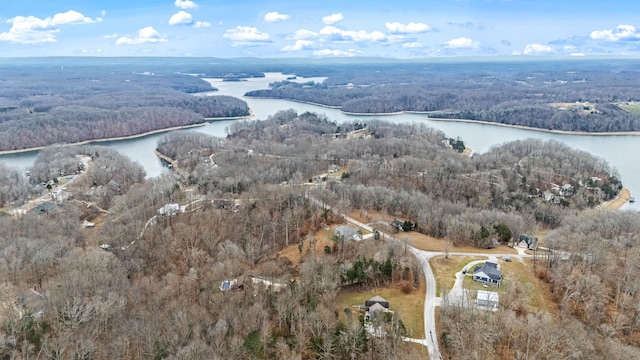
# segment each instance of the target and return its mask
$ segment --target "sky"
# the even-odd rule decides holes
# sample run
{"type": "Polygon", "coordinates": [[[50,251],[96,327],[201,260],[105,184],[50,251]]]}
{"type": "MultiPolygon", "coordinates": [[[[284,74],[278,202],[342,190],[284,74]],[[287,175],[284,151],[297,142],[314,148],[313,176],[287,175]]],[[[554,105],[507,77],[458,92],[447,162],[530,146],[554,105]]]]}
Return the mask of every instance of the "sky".
{"type": "Polygon", "coordinates": [[[332,0],[307,1],[257,0],[38,0],[4,0],[0,7],[0,57],[75,56],[137,56],[298,58],[347,57],[359,56],[397,58],[504,56],[582,56],[600,55],[640,56],[640,18],[635,1],[581,0],[400,0],[393,1],[363,0],[338,1],[332,0]]]}

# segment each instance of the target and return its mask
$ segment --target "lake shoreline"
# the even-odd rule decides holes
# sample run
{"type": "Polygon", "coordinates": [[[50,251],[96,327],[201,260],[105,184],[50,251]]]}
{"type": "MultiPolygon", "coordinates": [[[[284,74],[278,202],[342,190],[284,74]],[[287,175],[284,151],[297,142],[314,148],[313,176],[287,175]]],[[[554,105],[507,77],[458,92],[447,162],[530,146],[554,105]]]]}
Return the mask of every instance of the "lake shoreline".
{"type": "Polygon", "coordinates": [[[133,135],[119,137],[115,137],[99,139],[84,140],[84,141],[72,143],[54,144],[43,146],[11,150],[4,150],[0,151],[0,155],[14,154],[31,152],[35,151],[39,151],[49,146],[73,146],[115,141],[119,141],[142,138],[148,136],[171,131],[188,129],[206,126],[210,122],[224,121],[248,119],[254,117],[253,113],[250,108],[250,115],[234,117],[212,118],[203,118],[203,122],[194,124],[164,128],[133,135]]]}
{"type": "Polygon", "coordinates": [[[443,118],[432,118],[427,116],[426,120],[440,121],[445,122],[456,122],[480,124],[498,126],[533,131],[556,134],[568,135],[589,136],[640,136],[640,131],[603,132],[591,132],[577,131],[555,130],[544,129],[519,125],[514,125],[494,122],[478,120],[443,118]]]}

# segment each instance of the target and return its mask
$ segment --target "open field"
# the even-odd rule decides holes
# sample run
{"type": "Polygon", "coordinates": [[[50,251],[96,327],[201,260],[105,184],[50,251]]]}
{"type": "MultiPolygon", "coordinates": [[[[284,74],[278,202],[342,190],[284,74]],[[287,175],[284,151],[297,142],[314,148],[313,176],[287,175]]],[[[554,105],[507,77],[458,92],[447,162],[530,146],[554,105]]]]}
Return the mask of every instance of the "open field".
{"type": "MultiPolygon", "coordinates": [[[[446,244],[446,240],[436,238],[414,231],[408,232],[400,232],[393,234],[393,236],[420,250],[431,251],[445,251],[446,244]]],[[[374,228],[379,228],[380,230],[389,231],[390,227],[386,225],[394,219],[392,216],[375,211],[352,211],[347,214],[353,218],[363,223],[368,224],[374,228]]],[[[489,253],[487,254],[503,254],[510,253],[517,254],[517,250],[505,245],[501,245],[492,249],[482,249],[469,246],[460,246],[456,247],[452,246],[448,249],[451,253],[458,252],[489,253]]],[[[397,219],[403,221],[405,219],[397,219]]]]}
{"type": "Polygon", "coordinates": [[[372,297],[378,295],[389,301],[390,308],[403,322],[408,332],[408,336],[414,338],[424,338],[424,300],[425,288],[424,279],[421,279],[419,288],[413,290],[410,294],[405,294],[400,288],[399,284],[393,284],[387,287],[364,290],[356,286],[342,288],[336,298],[336,306],[341,318],[345,317],[345,309],[349,308],[355,316],[358,310],[357,305],[364,306],[364,302],[372,297]]]}
{"type": "MultiPolygon", "coordinates": [[[[499,260],[500,267],[503,272],[503,279],[500,287],[489,285],[485,288],[482,283],[473,281],[472,276],[466,276],[463,282],[463,287],[473,291],[482,290],[486,290],[498,292],[501,296],[500,301],[501,304],[506,301],[514,301],[517,299],[507,298],[503,296],[512,296],[516,295],[525,299],[530,310],[554,312],[556,307],[551,298],[551,294],[548,289],[548,285],[541,280],[537,278],[533,272],[533,262],[528,259],[523,263],[517,261],[507,262],[499,260]]],[[[541,262],[539,266],[544,266],[541,262]]],[[[470,274],[474,270],[469,270],[470,274]]],[[[482,264],[477,265],[482,267],[482,264]]]]}
{"type": "Polygon", "coordinates": [[[620,108],[632,114],[636,115],[640,115],[640,102],[637,102],[633,101],[631,102],[618,103],[614,105],[616,105],[620,108]]]}
{"type": "Polygon", "coordinates": [[[472,257],[468,256],[451,256],[447,259],[443,256],[431,258],[430,262],[436,279],[436,293],[441,294],[443,289],[449,290],[454,286],[455,280],[455,273],[459,271],[467,264],[472,261],[486,259],[484,256],[476,256],[472,257]]]}

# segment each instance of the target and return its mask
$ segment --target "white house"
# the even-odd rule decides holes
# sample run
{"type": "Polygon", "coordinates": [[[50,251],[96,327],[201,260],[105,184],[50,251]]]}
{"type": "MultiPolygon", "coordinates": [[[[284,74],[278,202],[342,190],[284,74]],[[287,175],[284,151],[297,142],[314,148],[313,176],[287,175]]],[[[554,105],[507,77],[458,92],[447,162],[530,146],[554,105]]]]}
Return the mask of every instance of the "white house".
{"type": "Polygon", "coordinates": [[[172,216],[180,212],[181,211],[180,206],[181,205],[173,203],[171,204],[166,204],[162,207],[157,210],[158,214],[162,216],[172,216]]]}
{"type": "Polygon", "coordinates": [[[361,232],[356,228],[351,226],[343,225],[341,226],[336,227],[335,231],[335,235],[339,238],[343,240],[350,240],[359,241],[363,239],[362,236],[361,232]]]}
{"type": "Polygon", "coordinates": [[[477,306],[485,308],[489,310],[497,310],[499,303],[499,296],[497,292],[481,290],[477,291],[477,298],[476,302],[477,306]]]}

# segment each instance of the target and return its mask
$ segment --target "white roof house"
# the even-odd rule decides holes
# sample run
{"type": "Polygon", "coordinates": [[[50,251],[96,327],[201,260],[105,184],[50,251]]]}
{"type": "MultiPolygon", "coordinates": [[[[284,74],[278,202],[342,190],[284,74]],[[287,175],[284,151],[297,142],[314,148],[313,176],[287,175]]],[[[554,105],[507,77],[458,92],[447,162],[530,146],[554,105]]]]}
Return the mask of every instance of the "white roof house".
{"type": "Polygon", "coordinates": [[[499,296],[497,292],[481,290],[477,291],[477,298],[476,302],[477,306],[485,308],[489,310],[497,310],[499,303],[499,296]]]}
{"type": "Polygon", "coordinates": [[[172,216],[180,212],[181,211],[180,206],[179,204],[172,203],[170,204],[166,204],[162,207],[157,210],[158,214],[162,216],[172,216]]]}

